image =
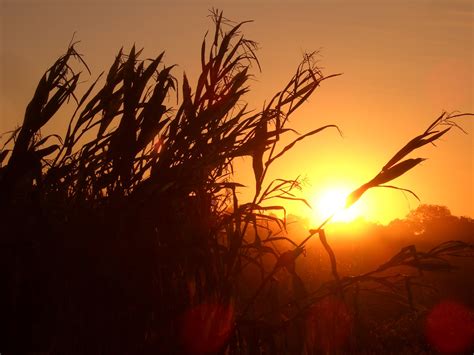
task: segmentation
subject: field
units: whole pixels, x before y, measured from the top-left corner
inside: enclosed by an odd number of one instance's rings
[[[406,354],[472,352],[474,347],[473,284],[471,275],[474,270],[473,219],[452,216],[446,207],[422,205],[405,219],[383,226],[359,221],[364,227],[339,226],[329,218],[317,228],[306,231],[286,214],[282,201],[293,200],[305,204],[299,179],[266,181],[271,165],[300,142],[326,130],[340,131],[336,125],[324,125],[299,136],[285,145],[281,138],[294,135],[289,118],[319,87],[322,82],[337,75],[324,75],[313,53],[306,54],[287,83],[258,111],[250,110],[245,101],[252,69],[259,68],[255,43],[241,35],[242,24],[230,23],[217,11],[212,14],[216,30],[202,42],[201,73],[193,88],[186,77],[175,79],[172,66],[163,64],[163,53],[150,60],[141,59],[141,49],[120,50],[107,73],[85,90],[79,91],[80,71],[89,70],[74,44],[44,73],[26,110],[22,126],[5,135],[0,157],[1,272],[4,289],[0,296],[2,311],[0,349],[46,353],[161,354],[321,354],[382,353]],[[395,152],[375,177],[348,195],[346,208],[359,201],[367,190],[377,187],[396,189],[417,198],[414,192],[391,185],[393,180],[415,168],[423,159],[406,157],[422,147],[434,142],[458,126],[456,119],[467,114],[443,112],[432,124]],[[254,198],[248,202],[238,200],[243,184],[233,180],[234,162],[241,157],[250,157],[254,179]],[[41,130],[69,101],[76,106],[65,135],[41,135]]]

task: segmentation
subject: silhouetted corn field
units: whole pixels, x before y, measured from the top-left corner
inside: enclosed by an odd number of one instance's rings
[[[119,51],[109,71],[86,89],[82,96],[76,96],[80,75],[73,67],[88,68],[73,44],[44,74],[26,110],[23,125],[6,138],[0,154],[1,269],[3,290],[1,294],[2,315],[1,349],[34,350],[55,354],[76,353],[132,354],[151,353],[306,354],[321,353],[349,353],[361,350],[355,329],[348,320],[357,316],[357,294],[367,285],[390,294],[409,309],[417,306],[410,287],[413,273],[388,272],[405,266],[416,271],[452,269],[445,255],[473,256],[473,246],[459,241],[448,242],[423,253],[409,246],[377,269],[360,275],[344,276],[337,271],[337,260],[322,227],[309,231],[309,237],[299,245],[277,231],[286,229],[285,211],[277,199],[306,201],[295,194],[301,181],[280,179],[268,182],[265,178],[270,167],[299,141],[327,129],[339,129],[334,125],[325,125],[297,137],[291,144],[281,146],[281,137],[294,134],[288,119],[315,91],[323,81],[336,75],[324,75],[315,63],[314,54],[306,54],[288,83],[257,112],[248,109],[245,101],[251,69],[260,67],[255,52],[257,45],[240,34],[243,23],[234,25],[214,10],[214,33],[203,40],[201,54],[201,72],[193,88],[185,75],[180,81],[172,75],[173,67],[162,64],[163,53],[152,59],[141,59],[141,50]],[[424,133],[415,138],[390,159],[377,176],[350,194],[348,205],[354,203],[369,188],[385,185],[423,161],[419,158],[402,160],[412,151],[441,137],[453,126],[457,115],[442,114]],[[295,260],[305,253],[305,243],[313,236],[319,237],[332,265],[333,280],[310,292],[295,268]],[[255,195],[251,202],[238,201],[241,184],[233,180],[233,164],[236,158],[250,156],[255,177]],[[57,116],[58,110],[71,99],[78,105],[64,135],[41,136],[41,128]],[[283,296],[278,273],[287,273],[291,281]]]

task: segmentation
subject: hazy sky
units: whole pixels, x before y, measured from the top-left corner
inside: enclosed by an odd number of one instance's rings
[[[228,18],[238,21],[251,19],[255,22],[244,26],[244,33],[261,45],[258,55],[262,66],[262,73],[255,72],[254,91],[248,98],[251,107],[261,108],[263,102],[287,82],[305,51],[321,50],[320,63],[326,74],[342,72],[342,76],[325,82],[312,98],[294,118],[294,126],[300,133],[327,123],[337,123],[345,133],[342,139],[334,132],[325,132],[299,145],[273,168],[272,175],[287,178],[304,175],[308,183],[303,194],[312,201],[326,189],[333,186],[356,187],[374,176],[391,156],[409,139],[421,131],[444,110],[451,111],[474,112],[473,78],[474,28],[473,1],[442,0],[352,1],[317,0],[311,1],[161,1],[48,1],[0,0],[1,43],[0,48],[0,133],[9,130],[20,124],[24,110],[41,75],[66,48],[74,33],[81,42],[77,48],[83,53],[95,76],[108,67],[120,47],[130,48],[133,43],[145,48],[144,57],[152,57],[165,50],[165,64],[180,64],[174,75],[180,77],[184,69],[191,78],[196,78],[199,62],[199,50],[204,33],[212,28],[207,11],[214,6],[222,10]],[[396,185],[414,190],[424,202],[447,205],[454,214],[474,216],[474,144],[474,126],[472,117],[458,121],[470,134],[453,131],[435,147],[427,147],[418,154],[429,159],[405,176],[396,181]],[[395,191],[369,191],[363,202],[368,217],[383,222],[405,215],[418,202]],[[304,214],[310,213],[301,207],[289,206],[289,210]],[[64,127],[64,122],[56,122],[52,129]],[[249,179],[250,174],[245,170],[240,178]]]

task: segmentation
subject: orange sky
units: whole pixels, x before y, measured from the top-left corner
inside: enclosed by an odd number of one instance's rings
[[[237,20],[254,19],[243,29],[246,36],[260,43],[259,57],[263,72],[256,74],[252,93],[247,97],[252,107],[261,108],[263,101],[283,86],[291,76],[304,51],[321,50],[320,63],[327,73],[344,72],[343,76],[326,81],[312,98],[293,118],[294,128],[301,132],[330,123],[338,124],[344,132],[344,138],[340,138],[335,131],[326,131],[298,145],[273,167],[271,176],[287,178],[305,175],[307,183],[303,196],[313,201],[325,189],[338,185],[355,188],[373,177],[393,154],[412,137],[425,129],[443,110],[452,111],[474,112],[473,77],[473,35],[474,11],[471,1],[444,0],[328,1],[272,1],[268,0],[184,1],[174,4],[169,1],[103,1],[2,0],[0,7],[1,38],[0,47],[0,133],[9,130],[21,122],[24,110],[42,73],[64,51],[74,32],[81,41],[79,48],[95,75],[108,68],[116,52],[122,45],[128,48],[135,42],[138,47],[145,47],[145,56],[151,57],[166,49],[165,64],[178,63],[177,78],[184,69],[192,79],[196,77],[199,64],[199,53],[202,37],[211,26],[207,17],[208,9],[214,6],[224,10],[227,17]],[[425,203],[448,205],[453,214],[474,216],[474,139],[474,126],[472,117],[458,121],[470,134],[454,131],[440,141],[437,147],[425,147],[416,156],[430,158],[405,176],[394,181],[396,185],[414,190]],[[396,191],[377,189],[367,193],[362,200],[366,218],[385,223],[394,218],[401,217],[417,205],[417,201]],[[252,174],[245,168],[237,178],[251,184]],[[310,213],[301,206],[288,206],[290,212],[306,215]],[[64,127],[64,123],[58,122],[52,129]]]

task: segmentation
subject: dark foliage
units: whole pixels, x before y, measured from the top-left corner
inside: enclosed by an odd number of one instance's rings
[[[26,110],[22,126],[12,134],[0,152],[0,166],[1,278],[5,291],[1,293],[1,348],[19,351],[32,350],[53,353],[211,353],[312,353],[322,351],[355,351],[354,333],[347,321],[357,311],[348,305],[348,295],[359,293],[364,284],[375,284],[409,305],[414,304],[408,276],[386,272],[403,266],[421,271],[451,269],[445,255],[472,256],[472,244],[450,241],[423,253],[411,245],[374,270],[348,277],[338,271],[336,258],[323,229],[326,222],[299,245],[274,230],[286,228],[285,208],[271,202],[276,198],[305,201],[294,194],[300,181],[279,179],[266,183],[268,168],[299,141],[336,125],[325,125],[300,136],[286,146],[280,146],[281,137],[295,132],[288,126],[289,118],[327,78],[315,64],[313,53],[305,56],[286,86],[272,97],[259,113],[248,110],[244,100],[252,67],[258,66],[255,43],[240,35],[241,24],[233,25],[218,12],[212,12],[215,34],[202,42],[201,73],[193,88],[185,74],[180,83],[172,74],[173,66],[164,66],[162,53],[152,60],[140,60],[141,51],[133,47],[126,55],[121,49],[103,80],[99,77],[80,97],[76,96],[80,76],[73,68],[75,64],[88,68],[73,45],[45,72]],[[393,157],[376,177],[352,194],[348,204],[358,199],[369,188],[383,185],[419,164],[420,158],[398,162],[416,148],[436,140],[450,129],[437,130],[441,124],[453,125],[454,115],[443,114],[420,136],[411,141]],[[305,251],[305,243],[317,233],[331,260],[333,278],[310,293],[295,269],[295,262]],[[240,203],[237,191],[243,186],[232,180],[233,162],[243,156],[250,156],[255,177],[255,194],[252,202]],[[72,99],[78,104],[64,137],[57,135],[41,136],[41,128],[55,117],[62,106]],[[306,322],[316,322],[315,330],[346,323],[342,336],[328,330],[329,342],[306,330]],[[289,293],[283,298],[277,274],[283,271],[290,275]],[[338,314],[338,322],[322,319],[332,313]],[[169,104],[179,91],[177,106]],[[269,212],[283,212],[279,218]]]

